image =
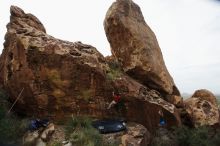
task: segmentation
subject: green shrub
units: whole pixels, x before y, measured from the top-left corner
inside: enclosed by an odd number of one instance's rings
[[[164,128],[159,128],[159,130],[158,128],[154,134],[153,139],[151,143],[151,146],[176,146],[176,144],[174,140],[173,139],[173,134],[171,132]]]
[[[151,143],[151,146],[175,146],[172,141],[171,143],[169,140],[160,139],[159,137],[156,137],[156,139],[155,137]]]
[[[93,128],[91,124],[92,120],[89,118],[84,116],[82,117],[78,116],[80,117],[72,117],[65,127],[65,134],[67,139],[75,146],[117,146],[120,145],[115,143],[109,144],[105,144],[103,140],[102,135],[94,128]]]
[[[194,129],[191,131],[193,131],[191,143],[193,143],[190,145],[195,145],[206,146],[210,146],[210,142],[211,142],[209,137],[210,137],[209,133],[210,129],[207,127],[199,127],[198,129]]]
[[[48,144],[47,146],[62,146],[62,143],[57,141],[55,141],[53,142]]]
[[[102,137],[98,132],[96,129],[92,128],[81,128],[83,129],[79,129],[73,132],[70,136],[70,138],[69,138],[72,143],[77,146],[102,146]]]
[[[220,146],[220,130],[217,130],[215,134],[212,139],[211,144],[211,146]]]
[[[8,98],[8,97],[5,92],[1,89],[0,90],[0,119],[6,118],[5,117],[7,112],[8,106],[8,100],[7,102]]]
[[[8,97],[4,91],[2,90],[0,90],[0,142],[3,143],[15,143],[20,140],[21,140],[21,138],[24,134],[27,128],[27,120],[22,120],[15,116],[16,115],[11,114],[7,114],[8,109],[9,111],[8,104],[9,106],[8,100],[7,102]]]
[[[183,126],[182,127],[176,128],[174,132],[175,133],[177,142],[179,146],[209,146],[211,145],[210,134],[209,135],[210,129],[207,127],[191,128],[193,129]]]
[[[192,132],[188,127],[182,126],[183,127],[179,127],[175,129],[174,133],[176,134],[176,138],[177,142],[179,145],[180,146],[190,146],[191,136]]]
[[[119,69],[110,69],[110,70],[107,74],[107,79],[114,81],[115,80],[121,76],[122,74],[121,70]]]
[[[1,121],[4,117],[5,118],[7,110],[6,112],[6,109],[4,107],[0,107],[0,119]]]
[[[87,128],[87,129],[92,128],[91,123],[91,119],[87,117],[83,116],[79,116],[75,117],[72,116],[70,120],[69,120],[65,126],[65,134],[68,138],[70,135],[70,133],[71,135],[74,130],[78,128],[78,129]]]
[[[81,91],[79,97],[79,99],[84,99],[82,100],[88,101],[92,98],[93,92],[94,91],[90,89],[86,89],[88,90]]]
[[[20,120],[15,117],[13,117],[9,116],[11,117],[6,117],[0,120],[0,141],[4,143],[15,143],[20,140],[21,140],[21,139],[25,132],[27,128],[27,120]]]
[[[104,146],[120,146],[120,142],[113,142],[113,143],[101,145]]]
[[[156,133],[151,143],[151,146],[220,146],[220,131],[215,131],[217,130],[210,127],[203,126],[196,128],[191,128],[184,126],[181,127],[173,128],[173,130],[165,132],[158,130],[159,131],[159,135],[156,131]]]
[[[107,79],[111,80],[112,81],[113,81],[118,78],[122,75],[122,71],[121,68],[120,63],[116,61],[113,61],[108,63],[110,68],[107,73]]]
[[[154,139],[151,144],[151,146],[176,146],[174,145],[171,143],[170,142],[170,141],[161,140],[161,139],[157,137],[155,138]]]
[[[113,69],[117,69],[121,68],[121,64],[116,60],[112,60],[108,62],[109,67]]]
[[[77,118],[72,117],[66,124],[65,127],[65,134],[67,138],[69,138],[71,133],[74,131],[77,126],[78,123]]]
[[[70,121],[69,121],[65,127],[65,134],[66,136],[74,145],[79,146],[85,146],[83,145],[92,146],[96,146],[101,145],[102,138],[98,131],[92,127],[91,123],[91,119],[87,117],[72,117]]]
[[[0,90],[0,100],[3,101],[8,100],[8,97],[5,91],[1,89]]]

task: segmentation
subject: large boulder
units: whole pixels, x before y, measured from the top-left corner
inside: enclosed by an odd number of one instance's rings
[[[204,125],[214,125],[219,124],[219,110],[217,105],[214,101],[214,97],[212,95],[212,98],[209,98],[211,94],[210,93],[212,92],[205,90],[199,90],[195,92],[192,97],[189,98],[184,101],[186,111],[189,116],[189,120],[193,123],[191,124],[196,127]]]
[[[128,145],[135,146],[148,146],[150,142],[150,134],[145,127],[139,124],[130,124],[129,126],[128,124],[127,132],[126,134],[122,136],[121,141],[122,139],[122,146],[130,146]]]
[[[146,128],[142,125],[135,123],[128,123],[127,126],[127,130],[125,132],[121,132],[115,133],[105,134],[103,135],[104,143],[106,143],[106,145],[110,145],[114,143],[119,145],[122,146],[148,146],[150,142],[150,134]]]
[[[199,89],[201,90],[196,90],[194,94],[191,96],[195,98],[200,98],[206,100],[210,102],[214,105],[215,105],[219,104],[217,103],[217,99],[214,94],[210,91],[206,89]]]
[[[164,111],[164,115],[168,127],[181,124],[178,112],[176,110],[175,106],[163,100],[159,92],[150,89],[139,83],[123,73],[120,68],[114,68],[114,63],[110,65],[106,60],[94,47],[78,42],[74,43],[57,39],[45,33],[44,27],[37,18],[32,15],[26,14],[19,7],[11,6],[11,18],[7,28],[7,32],[5,36],[4,50],[0,58],[0,82],[9,93],[11,102],[17,101],[13,109],[17,112],[34,117],[43,117],[47,116],[51,118],[63,118],[72,115],[87,115],[98,118],[115,118],[115,116],[125,117],[130,121],[134,121],[143,125],[152,133],[157,127],[159,122],[159,117],[158,110]],[[122,93],[122,97],[125,102],[125,109],[119,114],[115,109],[107,110],[108,105],[112,99],[111,95],[113,90],[118,90]]]
[[[56,129],[55,130],[55,125],[52,123],[51,123],[46,127],[42,127],[37,130],[33,131],[27,131],[23,137],[22,140],[23,138],[23,145],[26,146],[30,145],[39,146],[45,145],[46,146],[46,142],[50,141],[52,136]]]
[[[4,50],[0,58],[0,82],[9,93],[12,101],[15,101],[19,94],[22,94],[15,106],[16,111],[33,116],[62,116],[69,113],[75,113],[79,112],[83,114],[98,115],[102,115],[101,105],[107,103],[103,97],[106,96],[104,91],[110,90],[106,83],[106,75],[107,65],[104,58],[94,47],[78,42],[74,43],[57,39],[51,36],[46,34],[43,26],[37,18],[30,14],[26,14],[22,9],[12,5],[10,21],[7,26],[7,32],[5,36]]]
[[[146,23],[139,7],[139,6],[130,0],[118,0],[112,4],[107,13],[104,21],[105,31],[109,42],[110,42],[112,54],[115,56],[122,65],[124,71],[132,77],[150,88],[155,89],[159,91],[165,95],[169,94],[178,95],[180,94],[176,86],[165,65],[161,51],[154,33]]]
[[[181,122],[178,110],[176,108],[174,105],[166,101],[161,97],[160,93],[155,90],[149,89],[150,88],[144,86],[128,76],[125,76],[125,75],[118,78],[114,81],[114,87],[118,89],[122,93],[122,97],[124,97],[125,103],[127,108],[125,112],[126,117],[129,121],[133,121],[139,123],[143,125],[151,132],[155,131],[158,127],[160,118],[159,111],[163,112],[167,127],[172,127],[173,125],[177,126],[181,125]]]

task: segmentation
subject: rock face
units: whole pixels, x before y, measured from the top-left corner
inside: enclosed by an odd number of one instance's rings
[[[158,111],[161,110],[164,112],[165,118],[168,127],[182,124],[175,106],[163,100],[159,92],[148,88],[129,77],[124,74],[120,69],[116,71],[94,47],[77,42],[73,43],[57,39],[47,34],[43,26],[37,18],[30,14],[26,14],[18,7],[12,6],[10,22],[7,26],[7,32],[5,36],[4,50],[0,58],[0,82],[8,92],[13,103],[20,93],[21,95],[14,108],[17,112],[35,117],[63,118],[72,115],[87,115],[98,118],[121,116],[133,121],[143,124],[151,133],[157,128],[159,121],[159,116]],[[111,93],[115,90],[119,90],[125,102],[125,109],[119,114],[114,108],[111,110],[107,110],[108,104],[112,101]]]
[[[167,127],[172,127],[172,125],[176,125],[177,126],[181,124],[181,122],[178,111],[177,110],[174,105],[162,99],[159,92],[150,89],[146,87],[127,76],[122,76],[114,81],[114,85],[119,91],[123,93],[123,97],[125,98],[126,107],[128,107],[126,110],[126,115],[128,120],[137,122],[144,125],[150,132],[155,131],[158,126],[159,121],[160,117],[158,113],[160,109],[161,110],[162,110],[164,115]],[[153,114],[150,112],[153,111]]]
[[[219,124],[219,110],[217,104],[214,102],[213,104],[212,102],[216,100],[214,96],[210,91],[204,90],[197,90],[193,95],[193,96],[188,99],[184,101],[186,110],[190,117],[190,119],[192,122],[194,126],[211,125]]]
[[[184,106],[183,102],[183,98],[181,96],[175,95],[169,95],[168,98],[168,102],[172,103],[173,104],[178,108],[182,108]]]
[[[15,100],[19,93],[24,89],[21,97],[17,104],[17,110],[30,115],[48,115],[52,116],[56,113],[56,116],[66,113],[78,112],[92,114],[102,114],[100,109],[99,111],[95,111],[102,105],[96,107],[94,110],[88,110],[93,107],[97,103],[104,103],[100,96],[104,96],[103,94],[107,87],[105,83],[106,65],[104,58],[94,47],[77,42],[73,43],[60,40],[46,34],[44,28],[37,18],[30,14],[25,14],[19,7],[11,6],[11,18],[10,22],[7,26],[8,31],[5,37],[4,49],[0,61],[0,81],[9,92],[10,94],[11,100]],[[79,105],[85,105],[80,112]]]
[[[169,94],[178,95],[180,94],[178,90],[175,85],[173,80],[166,68],[161,51],[154,33],[146,23],[139,7],[131,0],[118,0],[112,4],[107,13],[104,23],[106,34],[109,42],[110,42],[112,54],[120,61],[125,72],[145,85],[153,89],[155,89],[166,95]]]

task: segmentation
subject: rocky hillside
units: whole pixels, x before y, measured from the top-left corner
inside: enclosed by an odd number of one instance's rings
[[[119,65],[116,70],[119,70],[118,74],[110,78],[117,68],[111,67],[117,62],[117,58],[110,59],[106,59],[92,46],[84,44],[80,42],[69,42],[57,39],[47,34],[41,22],[34,16],[26,13],[16,6],[12,6],[10,21],[7,26],[7,31],[5,38],[4,49],[0,59],[0,66],[2,69],[0,72],[0,80],[5,89],[9,92],[12,101],[15,101],[19,93],[21,93],[21,97],[16,104],[15,110],[20,113],[32,116],[41,117],[62,118],[74,114],[88,115],[92,117],[100,118],[109,117],[115,117],[119,113],[107,110],[108,103],[112,100],[111,93],[116,90],[120,92],[124,99],[126,107],[121,116],[125,117],[129,120],[141,123],[147,127],[151,131],[157,126],[159,119],[158,111],[162,109],[167,117],[169,126],[177,125],[181,124],[179,115],[174,105],[164,100],[159,92],[141,84],[125,74]],[[149,110],[155,113],[156,114],[149,114]]]
[[[130,0],[117,0],[108,10],[104,23],[107,37],[110,42],[113,56],[105,58],[95,47],[79,42],[70,42],[58,39],[48,35],[43,25],[34,15],[26,13],[21,9],[15,6],[11,6],[10,13],[10,21],[7,26],[7,32],[5,36],[4,50],[0,57],[0,86],[4,88],[9,93],[11,102],[14,102],[20,93],[21,96],[15,105],[14,110],[19,113],[34,117],[49,117],[53,119],[59,119],[67,117],[71,115],[86,115],[96,118],[113,118],[118,117],[125,118],[129,121],[140,123],[146,127],[149,132],[153,133],[158,126],[160,118],[159,111],[163,111],[166,122],[168,127],[181,125],[182,121],[187,121],[196,126],[198,123],[211,125],[219,123],[219,114],[216,102],[213,97],[207,98],[212,94],[198,94],[199,98],[195,98],[194,96],[184,103],[174,82],[165,65],[162,54],[154,33],[146,23],[140,9],[135,3]],[[121,95],[125,106],[122,110],[118,111],[114,109],[108,110],[107,108],[112,99],[112,91],[118,91]],[[191,108],[199,108],[203,116],[197,117],[194,111],[199,111]],[[214,120],[208,119],[209,115],[215,116]]]

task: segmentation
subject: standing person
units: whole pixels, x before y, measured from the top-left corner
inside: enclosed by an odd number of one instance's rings
[[[165,127],[166,121],[165,123],[164,115],[161,109],[160,111],[159,109],[159,113],[158,111],[160,117],[159,126],[163,127],[164,125]]]
[[[107,109],[109,109],[113,106],[118,104],[120,102],[121,98],[121,97],[118,92],[114,93],[113,91],[112,93],[113,99],[109,105]]]

